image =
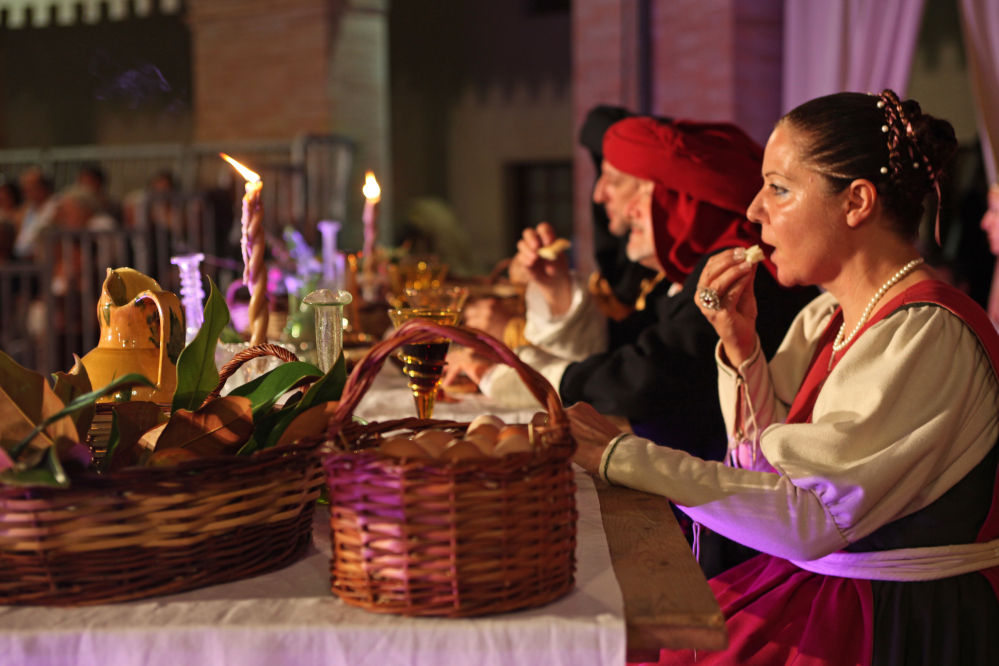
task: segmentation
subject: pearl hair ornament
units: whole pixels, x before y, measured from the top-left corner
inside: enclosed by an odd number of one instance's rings
[[[924,262],[924,258],[918,258],[905,265],[880,288],[869,303],[856,326],[848,337],[844,338],[846,322],[844,321],[833,343],[833,352],[838,352],[845,348],[855,337],[867,322],[876,305],[888,290],[914,269]]]

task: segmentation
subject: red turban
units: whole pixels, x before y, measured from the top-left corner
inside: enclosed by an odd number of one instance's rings
[[[761,171],[763,150],[739,128],[728,123],[662,122],[646,117],[631,117],[615,123],[605,132],[603,145],[604,157],[615,168],[630,175],[655,182],[652,209],[653,231],[657,256],[670,281],[683,283],[703,256],[726,247],[748,247],[761,243],[759,228],[746,218],[746,210],[763,185]],[[767,269],[776,276],[776,270],[768,258],[765,262]],[[769,258],[770,248],[763,246],[765,252]]]

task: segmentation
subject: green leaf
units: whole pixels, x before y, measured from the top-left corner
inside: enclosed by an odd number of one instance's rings
[[[80,410],[93,406],[101,398],[127,387],[142,386],[152,388],[156,385],[138,373],[130,373],[113,381],[106,386],[94,391],[79,396],[73,400],[61,410],[46,418],[40,423],[10,450],[11,457],[17,459],[34,438],[37,435],[50,425]]]
[[[112,416],[111,429],[108,442],[104,456],[98,465],[98,472],[106,472],[110,469],[111,463],[115,454],[119,448],[121,438],[119,424],[119,415],[112,409]]]
[[[264,444],[261,448],[267,449],[276,446],[286,428],[298,415],[319,404],[340,399],[347,377],[345,361],[342,351],[337,360],[326,375],[312,385],[301,400],[295,404],[289,417],[277,421],[264,440]],[[255,439],[261,440],[259,436],[255,434]],[[288,410],[281,410],[280,414]]]
[[[55,447],[49,447],[45,452],[43,457],[44,465],[40,464],[27,469],[12,468],[0,472],[0,482],[9,486],[24,487],[36,487],[40,486],[60,488],[65,488],[69,486],[69,480],[62,467]]]
[[[263,417],[259,422],[254,424],[254,431],[253,435],[250,439],[237,453],[237,455],[249,455],[264,448],[264,444],[270,434],[279,424],[283,424],[282,431],[296,414],[294,408],[289,406],[276,412],[270,413]]]
[[[213,281],[209,277],[210,293],[205,306],[203,325],[193,340],[181,353],[177,362],[177,385],[172,402],[172,412],[182,409],[193,411],[199,408],[207,396],[218,385],[219,375],[215,362],[215,354],[220,333],[230,320],[230,314],[223,297],[217,289]]]
[[[53,374],[54,381],[53,392],[64,404],[68,404],[81,395],[91,392],[92,386],[88,374],[79,357],[74,354],[75,364],[69,373],[59,371]],[[96,405],[92,405],[79,411],[71,417],[76,427],[78,435],[81,441],[85,441],[91,424],[96,412]]]
[[[342,392],[347,380],[345,359],[342,351],[337,360],[326,375],[312,385],[295,407],[296,411],[300,413],[316,405],[321,403],[340,399]]]
[[[220,335],[220,340],[222,343],[233,344],[237,344],[245,342],[242,336],[230,326],[225,326]]]
[[[312,364],[301,362],[288,362],[254,380],[238,387],[227,395],[246,397],[250,399],[253,410],[253,419],[255,423],[268,414],[276,402],[280,397],[300,384],[305,380],[311,378],[315,379],[322,376],[321,370]]]

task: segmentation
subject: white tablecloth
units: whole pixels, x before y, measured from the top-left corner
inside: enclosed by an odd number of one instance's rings
[[[611,566],[594,486],[588,476],[577,468],[579,524],[577,550],[576,588],[567,596],[543,608],[473,619],[414,619],[372,614],[343,604],[329,592],[329,531],[324,506],[318,509],[314,532],[315,544],[301,561],[279,572],[163,598],[112,605],[72,609],[0,606],[0,666],[185,666],[199,664],[245,666],[448,666],[484,666],[517,664],[554,666],[623,665],[625,656],[625,628],[622,597]],[[385,396],[395,380],[387,371],[383,375],[387,382],[366,397],[366,418],[396,418],[413,414],[411,398],[405,391],[406,401]],[[488,409],[474,401],[440,405],[435,416],[466,420]],[[396,405],[396,416],[370,407],[384,403]],[[507,421],[523,420],[508,412],[494,411]]]

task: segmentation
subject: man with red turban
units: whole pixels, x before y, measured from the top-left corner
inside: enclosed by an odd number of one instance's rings
[[[607,210],[610,232],[628,233],[627,258],[656,272],[633,305],[617,302],[596,277],[586,281],[570,271],[565,254],[549,262],[536,252],[556,239],[549,224],[525,230],[515,259],[529,274],[525,336],[533,345],[518,349],[518,355],[545,375],[558,388],[566,405],[585,400],[603,414],[626,416],[636,434],[709,460],[721,460],[727,449],[727,437],[718,400],[715,348],[718,338],[695,304],[698,277],[707,259],[716,252],[761,245],[758,227],[746,220],[745,212],[761,186],[762,149],[737,127],[721,123],[667,122],[645,117],[630,117],[613,124],[604,134],[602,169],[592,197]],[[762,349],[768,358],[775,352],[796,314],[818,294],[814,289],[783,289],[776,281],[772,264],[767,259],[755,279]],[[484,393],[503,403],[528,405],[531,399],[514,373],[504,366],[480,368],[469,371]]]

